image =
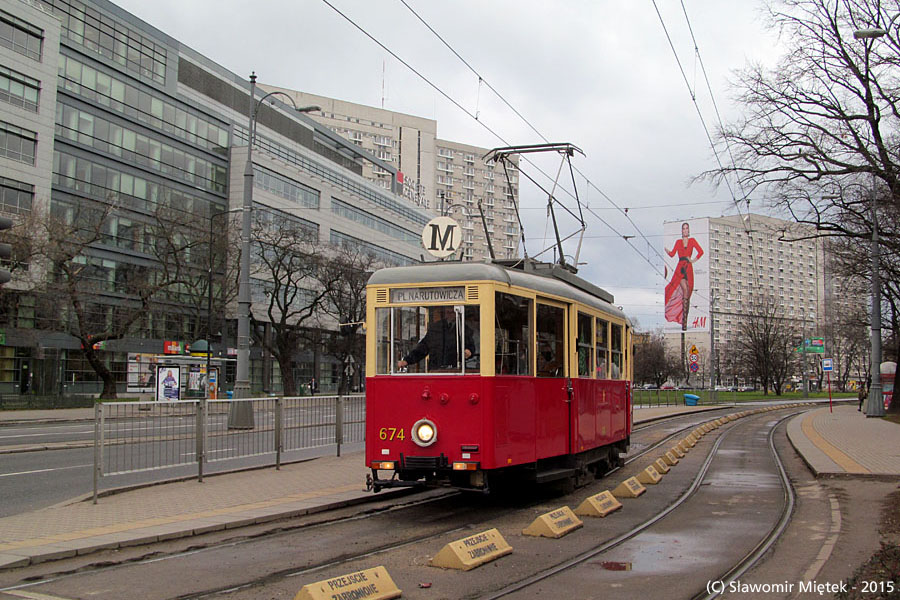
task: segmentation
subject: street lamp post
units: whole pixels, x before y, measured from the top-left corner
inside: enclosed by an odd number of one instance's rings
[[[871,192],[872,198],[871,206],[872,218],[871,274],[872,294],[871,323],[871,367],[872,379],[866,411],[866,417],[881,417],[885,416],[880,370],[882,352],[881,341],[881,292],[880,269],[880,248],[877,221],[876,196],[874,180]]]
[[[872,231],[871,254],[871,271],[872,301],[870,326],[871,332],[871,382],[866,410],[866,417],[881,417],[885,415],[880,374],[881,352],[881,293],[880,270],[880,253],[877,220],[876,191],[876,178],[874,170],[872,174],[871,203]],[[879,38],[887,34],[887,30],[874,28],[854,31],[854,38],[864,40],[865,55],[865,99],[868,111],[871,115],[874,102],[869,81],[870,72],[869,67],[870,44],[867,40]]]
[[[254,71],[250,77],[249,125],[247,155],[244,174],[244,184],[242,209],[241,254],[238,297],[237,361],[234,394],[234,398],[246,398],[250,396],[250,373],[249,356],[251,296],[250,291],[251,215],[253,199],[253,184],[254,180],[252,154],[259,108],[267,98],[277,95],[287,99],[297,112],[308,112],[321,110],[319,106],[298,107],[292,97],[288,93],[277,91],[269,92],[256,101],[255,97],[256,87],[256,76]]]

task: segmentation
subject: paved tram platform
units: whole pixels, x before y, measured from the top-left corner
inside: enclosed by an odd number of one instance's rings
[[[362,451],[337,456],[325,457],[284,465],[279,471],[272,467],[206,476],[203,483],[191,480],[141,487],[102,497],[97,505],[82,497],[55,506],[0,519],[0,570],[109,549],[145,544],[267,522],[385,498],[389,491],[374,495],[364,489],[366,470]],[[856,410],[855,405],[835,405],[834,412],[811,403],[811,409],[793,418],[788,425],[788,438],[817,476],[900,476],[900,425],[865,417]],[[0,411],[0,424],[65,420],[90,420],[94,412],[87,409],[67,411]],[[678,413],[720,409],[729,407],[681,407],[635,408],[635,424]],[[739,410],[747,410],[751,405],[740,405]]]

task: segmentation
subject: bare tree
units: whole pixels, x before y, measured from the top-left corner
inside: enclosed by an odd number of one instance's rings
[[[772,388],[776,395],[781,395],[785,383],[795,370],[796,358],[794,341],[800,331],[799,324],[795,321],[784,317],[782,308],[776,299],[770,296],[755,296],[751,301],[739,326],[739,340],[736,345],[737,353],[761,384],[765,395]]]
[[[900,305],[896,282],[900,281],[900,77],[900,20],[900,0],[769,0],[768,13],[770,26],[778,31],[788,50],[772,70],[753,64],[738,73],[735,86],[745,114],[722,129],[719,139],[734,161],[704,175],[718,182],[737,182],[736,196],[743,200],[758,195],[766,198],[797,221],[814,226],[814,235],[849,240],[842,250],[858,264],[856,272],[868,278],[870,243],[876,222],[881,238],[883,293],[891,309],[890,328],[900,326],[894,306]],[[793,234],[787,230],[783,236],[791,240]]]
[[[858,237],[858,224],[868,222],[866,197],[844,193],[860,184],[870,191],[872,177],[884,183],[894,203],[900,190],[900,159],[896,151],[900,118],[898,107],[900,43],[892,17],[900,12],[899,0],[773,0],[769,5],[770,25],[781,33],[789,48],[774,70],[768,71],[760,65],[751,65],[738,74],[737,88],[746,111],[742,118],[724,129],[720,137],[734,153],[735,162],[709,174],[722,178],[736,175],[747,195],[760,190],[782,203],[801,222],[810,223],[825,232]],[[878,39],[854,39],[854,31],[890,26],[885,37]],[[854,223],[835,218],[854,213],[859,219]]]
[[[120,339],[134,332],[144,316],[152,311],[154,298],[172,282],[169,271],[151,258],[130,262],[117,262],[113,267],[99,254],[107,238],[113,205],[81,199],[76,205],[56,205],[52,214],[36,218],[35,233],[41,244],[35,250],[35,257],[41,264],[40,272],[44,273],[35,289],[44,299],[48,308],[59,315],[59,328],[79,340],[84,357],[103,383],[101,399],[117,398],[115,376],[110,370],[103,354],[104,342]],[[173,248],[167,252],[177,253],[179,249]]]
[[[294,371],[295,357],[304,340],[304,329],[314,322],[314,317],[322,304],[334,282],[322,276],[323,257],[317,246],[317,231],[304,221],[294,218],[289,215],[269,209],[268,211],[255,210],[251,277],[257,281],[253,295],[253,306],[261,305],[265,317],[261,320],[251,311],[253,338],[270,352],[280,367],[284,395],[296,395],[298,389]],[[270,326],[271,335],[262,335],[266,321]]]
[[[320,322],[320,326],[330,330],[324,339],[325,352],[337,359],[340,365],[339,394],[347,393],[352,376],[360,377],[363,373],[365,346],[362,331],[366,313],[366,285],[372,272],[378,265],[377,259],[371,254],[362,249],[348,245],[332,247],[328,257],[324,260],[317,276],[326,293],[321,312],[330,322],[326,323]]]
[[[660,330],[649,335],[647,341],[635,346],[635,356],[634,377],[636,382],[651,382],[659,388],[672,376],[679,375],[682,371],[679,357],[667,350],[664,335]]]
[[[209,337],[208,333],[219,329],[212,324],[223,315],[226,307],[237,295],[240,258],[240,243],[235,237],[215,233],[230,230],[226,215],[210,222],[210,218],[202,214],[187,214],[183,211],[167,207],[159,207],[147,229],[148,236],[154,240],[150,250],[159,263],[159,267],[169,285],[158,300],[166,303],[162,310],[176,310],[180,313],[189,315],[191,331],[187,335],[191,340]],[[210,234],[211,225],[218,225],[219,229]]]

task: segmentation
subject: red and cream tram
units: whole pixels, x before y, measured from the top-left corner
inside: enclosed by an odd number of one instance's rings
[[[631,430],[631,390],[632,334],[629,319],[612,304],[613,296],[557,265],[527,261],[489,263],[440,262],[379,270],[371,277],[367,289],[366,463],[371,470],[370,489],[427,484],[488,491],[510,480],[580,482],[619,462],[619,454],[627,451]]]

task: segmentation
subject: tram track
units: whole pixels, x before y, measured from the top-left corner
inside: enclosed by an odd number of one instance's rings
[[[410,535],[393,543],[370,545],[357,551],[343,551],[309,563],[299,568],[274,569],[251,580],[238,581],[178,595],[169,595],[163,597],[180,599],[224,597],[240,598],[245,591],[247,597],[254,597],[252,590],[262,589],[276,581],[285,581],[333,568],[337,565],[347,565],[352,571],[353,563],[364,562],[373,557],[386,555],[416,546],[428,546],[430,542],[456,532],[481,527],[507,512],[528,510],[547,500],[540,498],[518,503],[513,507],[478,507],[478,518],[472,519],[471,505],[464,505],[458,512],[451,507],[459,498],[461,492],[451,491],[431,498],[410,500],[401,504],[290,526],[284,526],[237,539],[230,539],[201,546],[194,545],[182,551],[160,555],[156,553],[115,564],[94,563],[71,571],[62,571],[13,586],[0,588],[0,592],[40,586],[65,586],[66,582],[81,577],[115,577],[114,571],[130,568],[152,567],[173,560],[194,559],[203,554],[209,554],[219,551],[252,553],[250,544],[279,542],[297,534],[347,526],[381,516],[393,522],[405,522],[416,518],[416,513],[406,515],[407,510],[425,509],[422,513],[442,513],[437,519],[443,523],[417,535]],[[646,447],[626,459],[624,466],[631,465],[703,423],[710,420],[694,412],[692,418],[688,415],[678,415],[640,427],[635,433],[643,436],[661,427],[671,427],[673,421],[688,418],[687,424],[656,440],[648,441]],[[669,513],[674,507],[653,518],[648,527]],[[721,441],[734,428],[729,428],[720,435],[716,443],[716,449]],[[704,472],[708,467],[715,452],[711,452],[705,463]],[[703,477],[698,477],[690,492],[695,491]],[[610,546],[623,536],[619,536],[603,545]],[[605,477],[619,471],[621,466],[609,471]]]
[[[713,591],[696,595],[693,600],[710,600],[721,595],[723,590],[731,583],[739,578],[756,565],[781,537],[788,525],[796,503],[796,492],[785,469],[784,464],[776,449],[774,440],[775,432],[782,423],[795,415],[791,414],[783,417],[770,429],[768,437],[769,448],[774,458],[785,494],[783,510],[779,520],[760,543],[739,562],[726,572],[716,579],[725,585],[718,591]]]
[[[478,595],[483,600],[496,600],[527,589],[539,583],[574,569],[628,541],[633,540],[689,501],[703,485],[712,464],[726,440],[744,423],[729,428],[718,436],[689,488],[666,508],[629,530],[585,552],[541,572],[507,586],[489,595]],[[714,580],[721,585],[715,586],[716,591],[703,591],[693,596],[693,600],[710,600],[719,596],[733,582],[756,565],[778,540],[788,525],[796,501],[795,492],[774,444],[774,433],[783,422],[797,414],[793,412],[779,419],[770,429],[767,436],[769,450],[775,461],[784,493],[784,502],[780,517],[777,522],[767,533],[764,538],[739,561]],[[655,445],[663,445],[664,441]]]

